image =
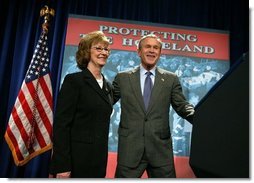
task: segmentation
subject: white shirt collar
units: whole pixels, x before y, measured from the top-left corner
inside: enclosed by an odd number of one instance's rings
[[[141,65],[143,64],[140,64],[140,71],[141,75],[145,75],[147,71],[148,72],[148,70],[147,70]],[[156,66],[154,67],[150,70],[149,69],[149,73],[150,71],[154,77],[155,76],[155,72]]]

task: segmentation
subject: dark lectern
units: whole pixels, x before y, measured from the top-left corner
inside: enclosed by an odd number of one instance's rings
[[[249,59],[248,55],[245,55],[239,60],[238,64],[231,68],[229,72],[217,83],[207,95],[196,107],[196,111],[193,124],[190,158],[190,165],[197,177],[208,178],[249,178]]]

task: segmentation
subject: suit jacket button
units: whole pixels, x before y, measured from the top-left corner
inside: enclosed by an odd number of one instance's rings
[[[145,118],[144,121],[147,122],[148,120],[149,119]]]

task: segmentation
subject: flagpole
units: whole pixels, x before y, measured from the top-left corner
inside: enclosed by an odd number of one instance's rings
[[[43,17],[44,15],[44,23],[42,24],[43,32],[44,30],[47,34],[48,31],[50,18],[55,15],[55,13],[54,9],[50,8],[50,10],[48,6],[44,6],[40,11],[40,16]]]
[[[44,22],[42,25],[42,31],[36,46],[34,49],[34,53],[30,64],[17,97],[10,116],[5,134],[6,141],[12,153],[16,165],[21,166],[25,164],[31,159],[52,148],[52,137],[53,115],[53,98],[51,81],[50,76],[49,60],[48,40],[47,36],[49,27],[49,22],[54,14],[54,10],[44,6],[40,12],[40,16],[44,18]]]
[[[39,74],[37,75],[37,79],[34,96],[34,104],[32,110],[33,111],[32,115],[32,119],[31,128],[29,134],[28,141],[26,142],[27,144],[28,149],[32,148],[34,143],[35,137],[34,130],[36,121],[36,115],[35,117],[36,112],[35,111],[37,110],[38,94],[39,81],[41,76],[40,75],[42,67],[39,66],[37,69],[37,71]],[[42,25],[43,33],[46,34],[48,33],[49,25],[51,24],[49,24],[51,17],[55,15],[55,13],[54,9],[50,8],[46,5],[40,11],[40,16],[43,17],[44,17],[44,22]]]

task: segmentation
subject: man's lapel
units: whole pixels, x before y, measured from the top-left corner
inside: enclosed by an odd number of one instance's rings
[[[130,82],[132,89],[133,92],[136,97],[137,101],[145,113],[145,108],[142,94],[141,90],[140,79],[140,67],[137,67],[137,68],[133,70],[129,77],[130,77]]]

